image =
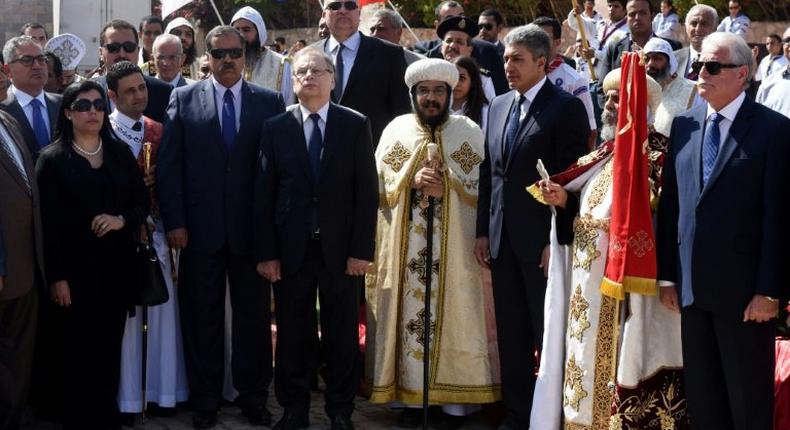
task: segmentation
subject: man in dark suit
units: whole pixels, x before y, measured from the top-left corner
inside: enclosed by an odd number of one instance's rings
[[[335,77],[336,82],[331,99],[338,104],[355,110],[367,116],[371,123],[373,142],[375,147],[385,126],[397,116],[410,112],[411,108],[408,93],[404,80],[406,64],[401,48],[388,42],[361,34],[358,30],[360,18],[360,11],[356,0],[349,1],[326,1],[323,15],[330,32],[330,37],[313,45],[322,50],[333,58],[336,70]],[[346,8],[353,4],[350,9]]]
[[[301,103],[266,122],[263,129],[260,178],[256,181],[255,204],[255,231],[258,272],[274,283],[276,317],[278,326],[275,391],[286,413],[274,429],[283,430],[307,428],[310,397],[308,379],[308,354],[314,331],[307,316],[314,311],[316,288],[320,299],[322,337],[327,367],[326,411],[332,422],[332,430],[354,429],[350,419],[359,377],[357,342],[358,291],[355,280],[364,274],[373,258],[378,199],[378,185],[369,120],[358,113],[330,102],[335,70],[331,58],[318,48],[309,47],[298,52],[294,59],[293,86]]]
[[[5,44],[3,51],[6,64],[2,66],[4,71],[12,81],[13,85],[9,90],[6,99],[0,103],[0,109],[6,111],[15,119],[28,150],[35,160],[39,151],[50,143],[57,124],[57,116],[61,98],[58,94],[48,93],[43,90],[48,78],[47,61],[42,49],[33,38],[26,36],[19,36],[11,39]]]
[[[491,266],[497,327],[503,398],[507,411],[507,418],[501,429],[528,429],[534,386],[535,350],[541,348],[543,325],[543,309],[551,213],[547,207],[528,197],[525,187],[540,179],[535,165],[541,159],[549,172],[560,172],[588,150],[589,125],[585,108],[579,99],[559,89],[546,79],[545,68],[550,50],[550,38],[540,27],[531,24],[513,29],[505,38],[505,66],[512,91],[495,99],[490,106],[485,159],[481,167],[477,219],[476,260],[485,267]]]
[[[124,60],[137,64],[140,50],[137,29],[131,24],[122,20],[112,20],[103,27],[99,36],[100,46],[100,55],[106,67]],[[164,121],[172,87],[157,79],[149,76],[144,76],[148,90],[148,102],[144,115],[158,122]],[[103,75],[95,79],[107,90],[106,79]]]
[[[194,413],[192,422],[197,429],[215,426],[223,380],[223,333],[226,278],[229,286],[233,317],[232,323],[233,353],[232,367],[234,387],[240,392],[236,402],[253,425],[268,425],[272,418],[264,407],[271,378],[270,285],[256,274],[252,238],[253,222],[252,199],[258,144],[263,120],[284,111],[284,104],[280,95],[242,80],[244,63],[243,36],[230,26],[219,26],[210,31],[206,38],[213,78],[195,84],[175,89],[168,107],[157,170],[160,208],[170,246],[182,250],[179,271],[179,296],[186,365]]]
[[[502,59],[502,55],[495,44],[476,38],[472,40],[472,51],[471,55],[477,62],[481,68],[483,73],[491,78],[497,96],[508,91],[508,85],[505,77]],[[450,17],[464,15],[463,5],[453,0],[440,2],[435,11],[435,17],[434,26],[437,30],[440,23]],[[430,58],[443,58],[441,51],[442,40],[437,39],[427,41],[419,42],[415,45],[413,50]]]
[[[0,110],[0,203],[0,284],[0,406],[0,429],[18,429],[20,415],[25,403],[30,382],[37,313],[38,288],[44,285],[42,231],[39,207],[39,195],[32,157],[20,132],[20,125],[7,113]]]
[[[694,66],[699,75],[699,93],[708,103],[678,116],[673,123],[663,178],[663,187],[658,214],[658,261],[662,303],[680,311],[684,372],[689,415],[695,429],[772,429],[774,376],[774,324],[779,300],[786,297],[787,229],[786,222],[790,150],[786,138],[790,133],[790,119],[751,101],[744,93],[754,72],[754,64],[749,48],[740,36],[717,31],[704,39],[700,59],[704,67]]]

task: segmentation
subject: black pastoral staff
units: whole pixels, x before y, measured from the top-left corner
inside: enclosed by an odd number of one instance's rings
[[[185,359],[196,428],[209,428],[215,424],[217,411],[220,406],[224,372],[223,328],[226,284],[228,280],[233,317],[232,380],[240,396],[235,400],[252,424],[267,424],[271,417],[264,407],[272,374],[271,361],[269,285],[256,274],[253,252],[253,186],[261,127],[264,120],[284,111],[283,99],[279,94],[242,80],[244,63],[243,38],[233,27],[223,26],[211,30],[206,39],[212,72],[211,79],[174,89],[167,111],[157,170],[157,181],[161,214],[171,247],[182,248],[179,271],[179,296]]]

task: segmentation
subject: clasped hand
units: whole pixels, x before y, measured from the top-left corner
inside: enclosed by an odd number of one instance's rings
[[[425,165],[415,173],[413,184],[413,188],[420,190],[425,194],[431,197],[440,198],[443,196],[444,187],[442,174],[440,170]]]

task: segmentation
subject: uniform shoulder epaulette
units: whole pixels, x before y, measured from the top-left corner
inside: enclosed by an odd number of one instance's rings
[[[481,74],[485,76],[490,77],[491,75],[491,71],[487,69],[481,67],[480,70],[479,68]]]

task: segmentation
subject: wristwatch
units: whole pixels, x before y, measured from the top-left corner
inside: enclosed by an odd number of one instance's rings
[[[771,296],[764,295],[763,297],[767,299],[769,301],[773,303],[777,303],[779,300],[778,298],[770,297]]]

